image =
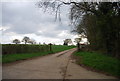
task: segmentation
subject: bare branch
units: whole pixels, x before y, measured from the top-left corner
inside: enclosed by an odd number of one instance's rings
[[[97,4],[94,2],[95,3],[91,2],[77,2],[70,0],[68,1],[70,2],[66,2],[62,0],[56,0],[52,1],[54,0],[50,1],[52,0],[47,0],[46,2],[46,0],[42,2],[38,2],[37,4],[39,8],[43,8],[45,13],[48,9],[50,12],[50,9],[52,9],[54,13],[55,10],[55,21],[56,21],[58,17],[60,22],[61,20],[61,16],[60,18],[61,13],[60,12],[61,10],[60,9],[62,5],[70,5],[72,7],[71,10],[71,18],[69,19],[73,20],[74,19],[76,23],[77,19],[79,20],[80,17],[78,17],[77,14],[79,14],[79,16],[81,16],[85,14],[86,13],[91,13],[97,15],[99,14],[96,12],[96,8],[95,7]],[[75,18],[72,17],[73,15],[74,17]]]

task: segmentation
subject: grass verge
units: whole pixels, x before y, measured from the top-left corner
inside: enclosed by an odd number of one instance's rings
[[[34,57],[48,55],[46,54],[50,54],[50,52],[44,52],[42,53],[27,53],[17,54],[13,54],[3,55],[2,58],[2,63],[8,63],[20,60],[22,60]]]
[[[79,64],[82,64],[88,67],[90,67],[96,70],[100,71],[105,72],[114,76],[115,76],[119,77],[120,75],[120,60],[117,59],[106,55],[101,54],[94,52],[77,52],[73,54],[78,57],[80,58],[77,60],[78,65]]]
[[[47,55],[53,53],[55,53],[69,49],[76,47],[74,46],[67,46],[57,45],[53,45],[52,47],[52,51],[41,52],[37,53],[28,53],[14,54],[7,54],[2,56],[2,63],[8,63],[20,60],[22,60],[34,57]]]

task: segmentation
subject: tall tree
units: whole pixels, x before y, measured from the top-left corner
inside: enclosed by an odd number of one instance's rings
[[[102,2],[98,3],[96,6],[92,6],[95,7],[92,9],[96,12],[94,14],[94,12],[83,10],[86,11],[82,16],[81,22],[80,19],[80,13],[79,15],[78,11],[82,12],[80,10],[75,7],[74,6],[76,6],[77,5],[73,5],[72,9],[71,7],[71,14],[70,16],[72,20],[76,20],[77,18],[77,21],[80,21],[74,24],[76,24],[75,29],[74,31],[80,34],[83,33],[85,33],[87,35],[88,39],[90,42],[90,44],[94,50],[101,50],[109,54],[119,57],[120,55],[119,56],[119,51],[118,49],[120,48],[119,44],[120,44],[118,41],[120,41],[120,32],[119,34],[120,27],[120,23],[118,23],[120,20],[120,3],[118,2]],[[88,6],[88,8],[90,4],[92,5],[94,5],[90,3],[86,3]]]
[[[60,16],[60,7],[63,5],[69,5],[71,6],[70,11],[70,18],[71,22],[74,26],[75,27],[74,31],[75,31],[79,34],[84,33],[87,37],[90,43],[92,50],[101,50],[101,53],[103,50],[105,54],[106,53],[119,57],[120,57],[119,51],[120,47],[120,22],[119,24],[120,18],[120,2],[76,2],[72,0],[65,1],[61,0],[56,0],[52,1],[50,0],[46,0],[48,1],[38,2],[38,6],[43,8],[47,10],[49,8],[50,8],[54,11],[56,11],[56,16]]]

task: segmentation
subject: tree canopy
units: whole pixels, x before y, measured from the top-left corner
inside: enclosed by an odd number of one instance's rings
[[[25,44],[29,42],[30,40],[30,38],[26,36],[25,36],[22,41],[23,42],[25,42]]]
[[[40,8],[43,8],[47,10],[51,9],[56,12],[56,17],[59,16],[60,16],[60,7],[63,5],[69,5],[71,6],[70,10],[70,14],[69,19],[70,17],[71,22],[74,26],[73,32],[75,32],[79,34],[84,34],[87,38],[90,43],[90,46],[89,46],[91,50],[98,50],[104,53],[112,55],[118,57],[120,57],[119,51],[120,47],[120,22],[119,24],[120,18],[120,2],[77,2],[70,0],[67,2],[66,2],[62,0],[46,0],[48,1],[39,2],[37,3]]]
[[[15,39],[14,38],[13,43],[18,44],[20,43],[20,40],[19,39]]]

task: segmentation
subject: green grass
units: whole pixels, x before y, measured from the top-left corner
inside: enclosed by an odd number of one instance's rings
[[[62,51],[76,47],[74,46],[67,46],[57,45],[53,45],[52,48],[52,52],[50,51],[43,52],[35,53],[28,53],[14,54],[7,54],[2,56],[2,63],[8,63],[16,61],[30,58],[40,56],[48,55],[49,54],[58,52]]]
[[[54,53],[66,50],[76,47],[74,46],[70,46],[58,45],[53,45],[52,48]]]
[[[3,63],[7,63],[16,61],[21,60],[27,59],[30,58],[39,56],[43,56],[49,54],[51,52],[45,52],[41,53],[32,53],[18,54],[13,54],[3,55],[2,60]]]
[[[120,76],[120,60],[117,59],[109,56],[97,53],[93,52],[77,52],[75,53],[74,54],[74,55],[80,57],[78,61],[78,64],[85,64],[83,65],[91,67],[97,70],[103,71],[115,76]]]

